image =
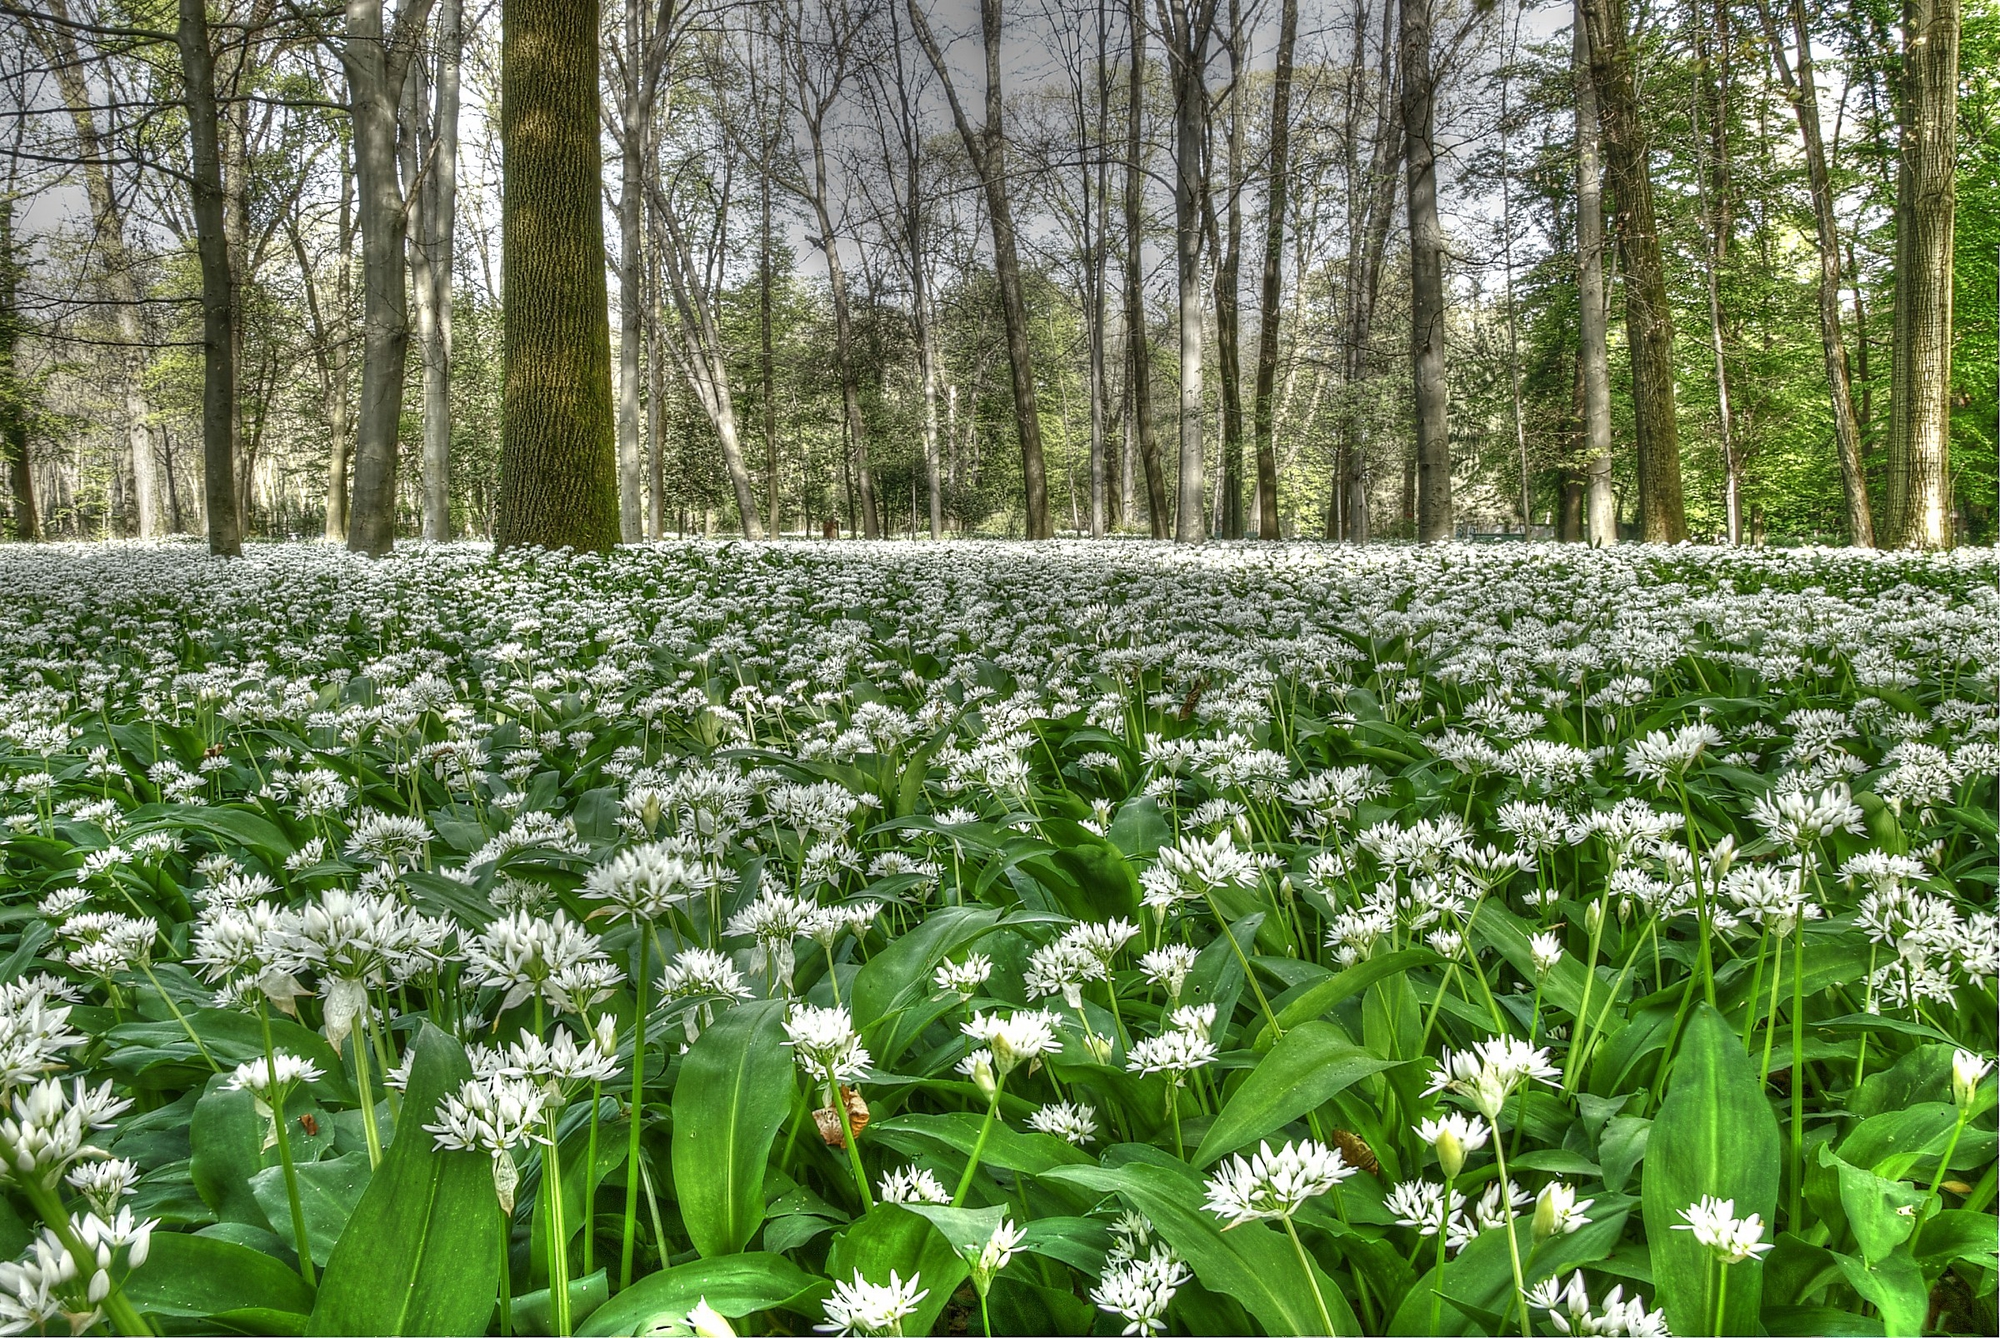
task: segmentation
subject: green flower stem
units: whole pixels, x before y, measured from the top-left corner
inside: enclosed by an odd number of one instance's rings
[[[1178,1106],[1179,1083],[1170,1081],[1167,1093],[1167,1103],[1173,1124],[1177,1155],[1184,1160],[1186,1155]]]
[[[1450,1214],[1450,1202],[1455,1184],[1455,1176],[1446,1176],[1436,1234],[1436,1278],[1433,1284],[1431,1314],[1429,1333],[1440,1333],[1442,1293],[1442,1277],[1446,1259],[1446,1227]]]
[[[865,1169],[859,1155],[856,1136],[837,1082],[830,1074],[826,1085],[830,1103],[840,1122],[843,1140],[864,1212],[873,1208],[873,1201]],[[992,1123],[998,1095],[989,1109],[987,1119],[959,1190],[954,1206],[962,1200],[987,1132]]]
[[[1931,1214],[1933,1203],[1937,1202],[1942,1183],[1961,1136],[1971,1117],[1971,1106],[1959,1107],[1958,1116],[1944,1152],[1940,1157],[1925,1202],[1919,1212],[1916,1226],[1912,1232],[1912,1240],[1920,1232]]]
[[[370,1068],[365,1041],[360,1029],[350,1030],[348,1038],[353,1047],[355,1070],[367,1147],[371,1169],[379,1167],[382,1157],[382,1145],[376,1116]]]
[[[585,1173],[585,1193],[583,1231],[583,1276],[588,1277],[595,1271],[595,1257],[592,1203],[595,1186],[602,1087],[601,1082],[593,1081],[591,1089],[591,1106],[588,1127]]]
[[[162,987],[149,962],[142,959],[139,963],[140,967],[195,1047],[214,1072],[221,1073],[221,1069],[178,1006]]]
[[[962,1207],[971,1187],[974,1175],[997,1117],[998,1095],[997,1090],[994,1099],[990,1102],[965,1169],[957,1186],[951,1203],[952,1207]]]
[[[1802,921],[1794,932],[1793,1003],[1792,1010],[1791,1129],[1791,1187],[1789,1219],[1795,1232],[1802,1224],[1803,1133],[1803,1101],[1805,1076],[1803,1052],[1803,982],[1804,926]]]
[[[1211,892],[1205,889],[1203,895],[1236,956],[1269,1027],[1274,1042],[1283,1038],[1285,1029],[1278,1023],[1263,989],[1240,944],[1236,941],[1231,927]]]
[[[302,1208],[298,1177],[289,1141],[288,1120],[283,1108],[282,1094],[274,1114],[274,1125],[288,1199],[296,1249],[300,1263],[302,1277],[309,1287],[316,1286],[316,1274]]]
[[[628,1115],[629,1123],[625,1202],[622,1231],[619,1287],[621,1291],[631,1285],[636,1235],[644,1085],[646,1048],[647,1008],[646,1001],[648,954],[651,935],[648,927],[640,925],[637,971],[634,978],[635,1004],[631,1094]]]
[[[80,1278],[87,1279],[97,1270],[95,1253],[86,1248],[71,1226],[70,1216],[54,1189],[31,1174],[18,1178],[17,1183],[37,1213],[55,1234],[75,1263]],[[144,1338],[153,1332],[115,1283],[102,1304],[114,1332]],[[0,1136],[0,1155],[11,1165],[17,1154],[10,1140]]]
[[[511,1307],[511,1294],[512,1290],[510,1241],[512,1229],[512,1218],[505,1208],[500,1208],[502,1230],[499,1234],[499,1284],[500,1330],[502,1338],[512,1338],[513,1330]]]
[[[1576,1016],[1576,1025],[1572,1030],[1571,1041],[1563,1089],[1566,1096],[1579,1079],[1583,1024],[1589,1013],[1589,1006],[1596,979],[1596,965],[1600,948],[1609,892],[1597,902],[1598,916],[1590,936],[1583,990]]]
[[[1497,1129],[1493,1144],[1496,1156],[1499,1181],[1499,1196],[1506,1209],[1506,1229],[1510,1262],[1514,1286],[1514,1294],[1501,1316],[1503,1323],[1507,1313],[1517,1303],[1521,1309],[1521,1326],[1522,1338],[1533,1338],[1530,1316],[1525,1297],[1525,1286],[1516,1233],[1516,1217],[1513,1207],[1503,1139],[1497,1136]]]
[[[1322,1332],[1332,1338],[1338,1333],[1332,1320],[1309,1257],[1305,1251],[1290,1215],[1286,1214],[1280,1218],[1290,1239],[1312,1292],[1322,1325]]]
[[[1755,1028],[1757,1012],[1755,1005],[1760,993],[1770,932],[1765,928],[1760,935],[1751,988],[1747,996],[1746,1015],[1742,1032],[1743,1045],[1748,1053]],[[1780,968],[1782,961],[1782,938],[1779,949]],[[1781,969],[1776,969],[1773,975],[1782,975]],[[1774,977],[1773,996],[1775,998],[1776,982]]]
[[[1727,1332],[1725,1326],[1727,1281],[1729,1274],[1729,1263],[1720,1261],[1717,1272],[1716,1297],[1713,1332],[1719,1338]]]
[[[1767,1006],[1766,1032],[1760,1071],[1760,1091],[1768,1082],[1774,1043],[1777,1027],[1776,1011],[1782,976],[1783,940],[1779,939],[1777,960],[1773,965],[1772,977]],[[1753,989],[1748,1006],[1750,1014],[1754,1020],[1757,991]],[[1759,967],[1761,971],[1762,955],[1760,947]]]
[[[548,1201],[548,1233],[547,1248],[553,1321],[557,1338],[567,1338],[572,1329],[568,1278],[567,1240],[562,1199],[562,1173],[555,1115],[547,1116],[549,1141],[543,1147],[544,1187]]]

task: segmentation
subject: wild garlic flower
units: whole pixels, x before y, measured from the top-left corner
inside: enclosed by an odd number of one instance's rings
[[[1108,1264],[1099,1284],[1090,1291],[1090,1298],[1097,1307],[1127,1321],[1123,1335],[1157,1335],[1165,1333],[1167,1311],[1177,1291],[1191,1279],[1192,1273],[1172,1250],[1163,1245],[1155,1245],[1149,1254]]]
[[[1538,981],[1544,980],[1564,958],[1564,949],[1560,938],[1553,932],[1536,932],[1530,938],[1531,966]]]
[[[1559,1182],[1552,1182],[1542,1188],[1537,1198],[1533,1222],[1533,1238],[1538,1241],[1555,1236],[1572,1234],[1592,1220],[1584,1212],[1594,1204],[1594,1199],[1578,1199],[1572,1186]]]
[[[1188,1074],[1214,1061],[1218,1049],[1211,1040],[1194,1032],[1170,1030],[1159,1035],[1144,1038],[1132,1044],[1127,1053],[1126,1069],[1137,1074],[1167,1073],[1176,1087],[1183,1084]]]
[[[1769,839],[1781,848],[1802,852],[1837,832],[1866,834],[1865,813],[1853,800],[1850,787],[1842,781],[1814,795],[1803,792],[1774,792],[1756,797],[1751,804],[1751,818]]]
[[[1108,979],[1106,960],[1066,935],[1036,949],[1031,955],[1023,977],[1029,1000],[1060,994],[1072,1010],[1082,1009],[1082,989],[1089,983]]]
[[[993,968],[992,959],[985,954],[974,952],[961,962],[944,962],[936,969],[933,979],[935,988],[942,993],[955,993],[971,997],[990,976]]]
[[[580,1012],[571,988],[575,982],[562,979],[562,972],[603,957],[595,938],[559,909],[550,920],[523,911],[494,920],[464,945],[468,980],[475,985],[506,988],[498,1009],[501,1013],[532,997],[541,997],[563,1011]]]
[[[0,1182],[54,1186],[76,1160],[95,1151],[86,1147],[89,1132],[112,1127],[116,1117],[131,1106],[131,1100],[114,1096],[110,1080],[93,1089],[77,1078],[67,1092],[60,1081],[50,1078],[13,1093],[6,1113],[0,1120]]]
[[[1484,1039],[1465,1051],[1445,1051],[1435,1068],[1424,1095],[1445,1091],[1468,1098],[1489,1123],[1496,1121],[1508,1098],[1527,1081],[1542,1081],[1553,1086],[1560,1073],[1550,1061],[1549,1049],[1533,1047],[1520,1038],[1503,1036]]]
[[[794,941],[805,934],[814,914],[819,909],[816,901],[773,890],[764,892],[750,905],[732,917],[724,928],[728,936],[748,936],[754,940],[751,971],[769,970],[779,992],[789,994],[795,965]]]
[[[316,1063],[283,1050],[274,1050],[269,1057],[257,1057],[238,1065],[227,1085],[229,1089],[251,1092],[257,1113],[275,1118],[282,1109],[285,1098],[294,1087],[319,1081],[324,1075]]]
[[[1089,1105],[1066,1100],[1042,1106],[1028,1117],[1027,1124],[1033,1130],[1061,1138],[1075,1146],[1081,1147],[1095,1140],[1098,1128],[1095,1109]]]
[[[435,1110],[436,1122],[421,1126],[433,1135],[436,1148],[448,1150],[483,1151],[491,1156],[494,1185],[503,1211],[512,1214],[519,1174],[511,1152],[520,1145],[548,1141],[543,1126],[545,1109],[543,1091],[528,1079],[497,1075],[464,1081],[456,1092],[446,1095]]]
[[[121,1199],[136,1192],[135,1186],[140,1177],[138,1165],[129,1158],[108,1157],[103,1159],[79,1162],[66,1174],[65,1180],[101,1218],[115,1213]]]
[[[1165,990],[1171,999],[1178,999],[1196,960],[1196,951],[1186,944],[1170,944],[1146,953],[1139,958],[1139,968],[1148,983]]]
[[[1453,1180],[1462,1170],[1467,1154],[1486,1146],[1491,1133],[1491,1126],[1479,1119],[1456,1112],[1448,1112],[1437,1117],[1420,1121],[1413,1129],[1418,1139],[1432,1146],[1438,1156],[1441,1173]]]
[[[1248,1160],[1237,1154],[1207,1178],[1205,1209],[1226,1220],[1223,1230],[1250,1221],[1291,1217],[1306,1200],[1328,1192],[1357,1171],[1346,1163],[1340,1151],[1309,1139],[1287,1144],[1274,1154],[1267,1141],[1261,1143],[1258,1152]]]
[[[1385,1196],[1384,1204],[1398,1225],[1416,1229],[1422,1237],[1432,1237],[1457,1218],[1466,1204],[1466,1196],[1453,1188],[1448,1195],[1444,1185],[1429,1180],[1414,1180],[1397,1183]]]
[[[906,1204],[914,1203],[942,1205],[950,1204],[951,1194],[930,1169],[911,1166],[884,1172],[878,1182],[876,1193],[878,1200],[889,1203]]]
[[[1209,839],[1187,835],[1174,845],[1160,849],[1155,863],[1140,875],[1144,904],[1160,915],[1185,900],[1198,899],[1220,888],[1247,886],[1256,881],[1260,870],[1248,852],[1236,848],[1228,828]]]
[[[1952,1089],[1954,1102],[1963,1112],[1972,1105],[1981,1081],[1994,1067],[1994,1061],[1961,1048],[1954,1050],[1952,1062]]]
[[[982,1296],[986,1295],[994,1278],[1008,1266],[1014,1255],[1026,1238],[1026,1232],[1010,1219],[1003,1219],[980,1249],[976,1256],[968,1260],[971,1266],[972,1280],[976,1290]]]
[[[1043,1010],[1017,1010],[1003,1020],[998,1014],[978,1013],[960,1027],[964,1034],[984,1043],[990,1052],[996,1075],[1002,1083],[1019,1066],[1032,1063],[1045,1054],[1060,1053],[1063,1044],[1055,1036],[1061,1020],[1056,1014]]]
[[[382,813],[365,808],[353,824],[344,852],[350,857],[364,860],[396,870],[415,868],[421,864],[432,833],[431,825],[422,818]]]
[[[615,920],[630,919],[646,923],[656,922],[674,908],[702,895],[719,882],[718,870],[703,860],[688,858],[686,852],[671,842],[630,847],[591,869],[581,893],[585,898],[602,902]]]
[[[1725,744],[1723,734],[1705,721],[1681,726],[1672,730],[1654,731],[1627,746],[1625,769],[1627,775],[1663,789],[1671,782],[1680,780],[1707,753]]]
[[[1612,1287],[1599,1307],[1592,1308],[1582,1271],[1578,1270],[1565,1285],[1559,1278],[1548,1278],[1528,1289],[1524,1296],[1528,1306],[1548,1312],[1550,1322],[1560,1333],[1578,1338],[1670,1338],[1664,1314],[1660,1311],[1648,1312],[1641,1297],[1623,1301],[1623,1284]]]
[[[872,1058],[855,1033],[851,1015],[845,1007],[827,1007],[799,1004],[794,1006],[784,1025],[798,1065],[813,1081],[852,1085],[861,1081],[871,1067]]]
[[[919,1288],[920,1274],[914,1273],[906,1282],[892,1269],[887,1285],[870,1283],[858,1269],[851,1281],[835,1281],[830,1293],[822,1303],[827,1322],[815,1325],[817,1332],[842,1335],[902,1335],[902,1320],[913,1314],[929,1292],[928,1288]]]
[[[1759,1214],[1753,1213],[1739,1219],[1735,1215],[1734,1200],[1704,1195],[1700,1200],[1680,1210],[1683,1221],[1672,1225],[1672,1229],[1691,1231],[1698,1242],[1712,1251],[1723,1264],[1733,1264],[1771,1250],[1775,1244],[1763,1242],[1764,1224]]]
[[[70,1007],[66,1004],[51,1004],[49,991],[37,988],[18,990],[0,988],[0,1096],[53,1069],[63,1067],[62,1052],[82,1043],[87,1039],[69,1026]]]

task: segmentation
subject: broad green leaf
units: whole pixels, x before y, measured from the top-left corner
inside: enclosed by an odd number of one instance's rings
[[[1390,1324],[1391,1334],[1458,1334],[1468,1332],[1467,1317],[1497,1316],[1503,1313],[1513,1292],[1513,1268],[1504,1228],[1484,1230],[1444,1266],[1437,1329],[1431,1328],[1431,1316],[1436,1289],[1435,1237],[1426,1239],[1416,1262],[1430,1265],[1403,1299]],[[1628,1217],[1622,1209],[1599,1217],[1573,1233],[1534,1244],[1530,1216],[1518,1216],[1515,1228],[1524,1284],[1528,1286],[1605,1258],[1618,1243]]]
[[[122,1284],[127,1298],[142,1312],[171,1316],[206,1317],[234,1310],[258,1308],[304,1315],[313,1307],[313,1292],[296,1272],[274,1257],[244,1245],[212,1237],[157,1230],[152,1235],[147,1261]]]
[[[545,1287],[511,1299],[512,1323],[517,1334],[554,1333],[551,1302],[552,1288]],[[571,1280],[567,1286],[573,1326],[581,1324],[609,1299],[608,1270],[600,1267],[588,1276]]]
[[[969,1158],[984,1117],[967,1112],[952,1112],[943,1114],[914,1114],[895,1117],[870,1127],[868,1138],[902,1150],[928,1152],[943,1148]],[[1058,1165],[1084,1163],[1091,1159],[1062,1139],[1047,1134],[1018,1132],[996,1121],[981,1155],[981,1164],[1003,1170],[1039,1174]]]
[[[1218,1220],[1202,1211],[1200,1180],[1184,1163],[1177,1170],[1147,1158],[1116,1166],[1072,1166],[1053,1169],[1042,1178],[1118,1196],[1132,1210],[1143,1214],[1189,1266],[1205,1288],[1240,1302],[1269,1334],[1317,1334],[1325,1330],[1299,1260],[1281,1230],[1256,1221],[1221,1232]],[[1316,1279],[1336,1326],[1341,1332],[1354,1333],[1360,1329],[1335,1284],[1315,1266]],[[1135,1156],[1153,1149],[1131,1147]]]
[[[1338,1004],[1361,993],[1377,981],[1438,960],[1436,954],[1425,948],[1411,948],[1358,963],[1326,979],[1306,987],[1275,1006],[1278,1025],[1288,1032],[1301,1023],[1321,1017]],[[1267,1024],[1255,1037],[1254,1047],[1261,1050],[1270,1048],[1274,1040]]]
[[[1818,1163],[1837,1174],[1840,1202],[1863,1258],[1871,1264],[1881,1260],[1909,1239],[1915,1224],[1914,1210],[1928,1198],[1922,1190],[1900,1181],[1890,1181],[1846,1162],[1823,1143],[1818,1146]]]
[[[1842,1274],[1855,1291],[1879,1310],[1886,1338],[1917,1338],[1924,1333],[1929,1310],[1929,1288],[1919,1267],[1906,1249],[1898,1249],[1882,1259],[1868,1263],[1843,1253],[1839,1258]]]
[[[1401,1061],[1383,1058],[1351,1044],[1337,1028],[1320,1021],[1307,1021],[1289,1031],[1257,1064],[1228,1100],[1204,1136],[1192,1162],[1202,1167],[1273,1132],[1317,1107],[1368,1075],[1396,1067]]]
[[[576,1330],[580,1338],[622,1338],[667,1323],[683,1323],[688,1312],[704,1299],[712,1309],[733,1319],[780,1307],[812,1319],[819,1318],[819,1300],[830,1288],[824,1280],[808,1274],[780,1254],[750,1252],[690,1262],[643,1277],[592,1313]]]
[[[830,1282],[848,1281],[858,1275],[879,1286],[889,1283],[892,1271],[904,1282],[917,1278],[927,1293],[903,1325],[906,1333],[929,1334],[954,1290],[969,1273],[969,1267],[940,1232],[924,1218],[896,1204],[878,1203],[857,1221],[837,1234],[828,1252],[825,1271]]]
[[[413,1037],[401,1132],[390,1145],[325,1268],[309,1328],[316,1334],[456,1334],[485,1332],[498,1291],[502,1220],[493,1184],[491,1159],[482,1153],[440,1150],[421,1125],[430,1121],[439,1101],[472,1075],[462,1047],[426,1021]]]
[[[1686,1208],[1706,1195],[1732,1200],[1737,1217],[1758,1213],[1770,1231],[1779,1192],[1780,1138],[1777,1124],[1737,1034],[1717,1010],[1702,1003],[1694,1008],[1672,1069],[1667,1094],[1649,1135],[1642,1186],[1645,1226],[1657,1292],[1673,1332],[1688,1334],[1709,1331],[1713,1321],[1711,1252],[1687,1230],[1673,1230]],[[1731,1267],[1723,1332],[1754,1333],[1762,1289],[1762,1265],[1752,1259]]]
[[[685,1058],[673,1095],[672,1159],[683,1224],[693,1245],[705,1257],[743,1251],[763,1219],[765,1170],[774,1137],[792,1108],[795,1096],[793,1055],[784,1042],[784,1001],[744,1002],[724,1012],[696,1041]]]
[[[371,1179],[366,1152],[356,1152],[321,1161],[305,1162],[296,1166],[301,1208],[314,1261],[326,1262]],[[283,1165],[262,1169],[251,1178],[251,1189],[273,1232],[290,1247],[295,1241]]]
[[[265,1214],[255,1195],[251,1180],[266,1167],[262,1146],[269,1120],[255,1111],[251,1092],[229,1089],[227,1075],[212,1075],[190,1122],[191,1153],[190,1174],[196,1189],[220,1220],[265,1226]]]
[[[857,1027],[864,1031],[889,1015],[894,1008],[929,996],[930,978],[938,963],[989,930],[1000,918],[998,911],[982,907],[944,907],[931,912],[923,921],[874,956],[856,974],[850,986],[848,1002]],[[878,1044],[875,1052],[878,1063],[892,1063],[895,1057]]]
[[[1913,1166],[1927,1155],[1942,1155],[1944,1143],[1957,1121],[1957,1108],[1945,1102],[1923,1102],[1904,1109],[1890,1111],[1863,1120],[1841,1140],[1838,1151],[1845,1161],[1888,1178],[1900,1179],[1909,1175]]]
[[[1915,1247],[1915,1254],[1919,1261],[1938,1267],[1957,1261],[1964,1261],[1990,1272],[1996,1268],[1996,1252],[2000,1252],[2000,1243],[1996,1243],[1995,1220],[1991,1213],[1953,1209],[1938,1212],[1926,1222]]]

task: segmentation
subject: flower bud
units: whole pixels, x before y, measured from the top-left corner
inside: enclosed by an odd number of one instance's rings
[[[1595,935],[1601,930],[1604,916],[1604,907],[1602,901],[1592,902],[1586,909],[1585,916],[1585,927],[1587,932]]]
[[[1952,1066],[1952,1086],[1954,1103],[1963,1111],[1970,1107],[1981,1081],[1993,1067],[1993,1062],[1963,1048],[1954,1051]]]
[[[1447,1126],[1439,1131],[1434,1146],[1439,1160],[1440,1170],[1447,1180],[1454,1179],[1462,1170],[1468,1151],[1455,1131]]]
[[[1112,1053],[1112,1042],[1107,1038],[1095,1035],[1087,1035],[1084,1039],[1084,1045],[1098,1064],[1109,1064]]]
[[[997,1101],[1000,1089],[992,1064],[985,1055],[980,1055],[974,1061],[970,1075],[975,1086],[989,1105]]]
[[[727,1318],[712,1308],[703,1296],[686,1317],[688,1326],[698,1338],[736,1338],[736,1333]]]

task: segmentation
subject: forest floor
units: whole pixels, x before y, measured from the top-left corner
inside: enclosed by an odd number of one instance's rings
[[[0,547],[0,1163],[0,1331],[103,1322],[115,1331],[1157,1333],[1994,1332],[1997,773],[2000,601],[1992,552],[1414,546],[687,543],[579,557],[416,545],[374,562],[323,545],[259,545],[224,563],[184,546]]]

